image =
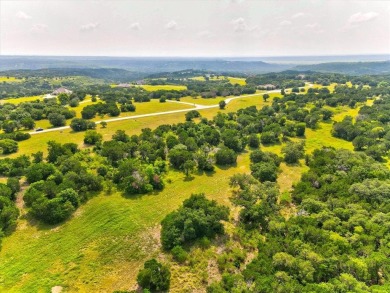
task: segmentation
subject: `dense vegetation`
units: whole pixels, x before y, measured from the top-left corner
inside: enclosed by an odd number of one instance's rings
[[[388,243],[389,192],[388,194],[390,170],[384,166],[363,154],[357,154],[349,151],[324,148],[315,151],[308,161],[309,171],[303,174],[301,181],[297,184],[293,192],[292,202],[295,206],[295,214],[287,219],[281,216],[280,207],[277,203],[278,187],[268,182],[262,184],[247,175],[238,174],[231,178],[231,185],[236,188],[232,199],[233,203],[241,207],[239,225],[244,228],[238,232],[243,240],[245,233],[260,233],[263,237],[259,238],[256,258],[237,274],[222,269],[223,278],[221,282],[210,286],[207,292],[231,292],[237,290],[243,292],[368,292],[388,282],[390,270]],[[381,290],[376,292],[385,292],[389,288]]]

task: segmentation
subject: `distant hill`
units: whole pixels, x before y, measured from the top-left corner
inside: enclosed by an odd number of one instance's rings
[[[26,69],[14,70],[10,70],[4,71],[0,73],[2,75],[6,75],[18,77],[28,77],[32,76],[37,77],[46,77],[69,76],[84,76],[93,78],[102,79],[108,81],[128,81],[135,80],[143,78],[146,75],[144,74],[128,71],[123,69],[109,68],[99,68],[95,69],[91,68],[50,68],[48,69],[38,69],[34,70]]]
[[[390,73],[390,61],[385,61],[381,62],[337,62],[325,63],[310,65],[300,65],[293,68],[295,70],[300,70],[322,72],[327,72],[348,74],[355,75],[378,74],[385,74]]]
[[[232,72],[255,73],[260,73],[280,71],[288,69],[293,66],[287,65],[271,64],[260,61],[241,61],[227,60],[215,58],[148,58],[114,57],[40,57],[18,56],[0,56],[0,71],[8,70],[29,69],[67,68],[112,68],[130,70],[128,71],[146,73],[171,72],[189,69],[198,70],[203,70],[219,72]]]

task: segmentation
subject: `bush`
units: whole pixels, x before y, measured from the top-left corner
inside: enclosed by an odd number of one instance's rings
[[[186,121],[192,121],[193,117],[194,118],[202,117],[201,116],[199,112],[195,110],[193,110],[189,111],[189,112],[185,114]]]
[[[260,145],[260,141],[257,135],[256,134],[252,134],[249,136],[248,145],[252,148],[258,148]]]
[[[158,262],[154,259],[150,259],[144,263],[144,269],[140,270],[137,276],[137,281],[140,287],[147,289],[153,292],[168,291],[170,284],[170,277],[171,275],[168,267]]]
[[[85,134],[84,141],[85,144],[95,145],[100,142],[101,142],[103,137],[102,134],[95,132],[97,131],[92,130],[88,130]]]
[[[185,200],[182,207],[166,216],[162,222],[161,239],[163,248],[169,250],[179,245],[192,242],[203,237],[212,238],[216,235],[224,233],[224,229],[221,221],[228,219],[229,212],[228,208],[217,204],[216,201],[210,201],[202,194],[193,194],[189,199]]]
[[[232,150],[226,147],[223,147],[217,151],[215,155],[216,163],[216,164],[221,165],[231,165],[236,163],[237,159],[237,154]]]
[[[18,144],[16,141],[9,139],[2,139],[4,140],[0,140],[0,149],[2,150],[2,154],[9,154],[14,153],[18,151]]]
[[[70,124],[71,129],[76,132],[83,131],[87,130],[87,125],[88,120],[80,118],[73,118]]]
[[[171,252],[173,256],[174,260],[180,263],[184,263],[187,259],[188,257],[188,253],[180,246],[178,245],[173,248],[172,248]]]

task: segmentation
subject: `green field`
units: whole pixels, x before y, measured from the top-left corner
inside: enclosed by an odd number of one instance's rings
[[[246,85],[246,79],[244,78],[238,78],[232,77],[228,77],[229,82],[232,84],[237,84],[242,85],[240,86]]]
[[[146,91],[150,91],[167,90],[174,90],[179,91],[186,90],[187,88],[186,86],[176,85],[142,85],[138,86],[140,87],[146,90]]]
[[[208,99],[200,97],[200,96],[195,98],[193,97],[188,96],[186,97],[180,98],[180,101],[184,102],[197,104],[204,105],[216,105],[221,101],[226,99],[228,97],[224,97],[208,98]]]
[[[14,77],[0,76],[0,82],[5,82],[9,83],[16,82],[23,82],[24,79],[18,79]]]
[[[18,104],[24,102],[30,102],[38,100],[43,100],[43,96],[26,96],[28,97],[12,98],[1,100],[1,103],[5,103]]]
[[[241,78],[221,76],[213,76],[209,78],[209,80],[214,81],[223,80],[227,79],[232,84],[246,85],[246,80],[245,78]],[[191,79],[199,81],[204,81],[206,80],[204,76],[198,76],[190,78]]]

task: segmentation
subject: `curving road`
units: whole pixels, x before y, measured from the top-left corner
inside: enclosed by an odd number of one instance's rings
[[[94,122],[99,125],[103,121],[108,122],[106,123],[125,120],[136,119],[140,118],[157,116],[177,113],[188,112],[192,110],[198,110],[214,108],[218,108],[219,106],[218,104],[214,105],[203,105],[185,102],[167,100],[167,102],[184,104],[192,106],[192,108],[178,110],[174,110],[162,112],[158,112],[131,116],[112,118]],[[260,93],[233,97],[225,99],[226,104],[228,104],[232,101],[238,99],[256,96],[260,96],[266,93],[280,93],[280,89],[278,90],[273,90]],[[29,132],[29,134],[33,135],[37,134],[41,134],[54,131],[60,131],[65,130],[70,128],[70,126],[64,126],[62,127],[52,128],[39,131]]]

